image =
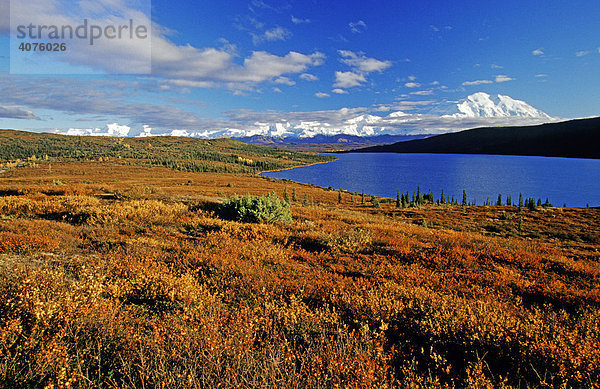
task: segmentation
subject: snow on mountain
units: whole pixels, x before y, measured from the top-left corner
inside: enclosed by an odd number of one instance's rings
[[[496,117],[515,117],[534,118],[551,119],[551,117],[542,111],[535,108],[523,101],[514,99],[508,96],[498,95],[493,97],[486,93],[482,92],[478,92],[469,96],[464,100],[456,105],[459,112],[449,116],[457,118],[476,118],[485,117],[489,118]]]
[[[399,111],[392,112],[386,116],[379,116],[366,113],[365,110],[344,108],[328,111],[282,113],[278,115],[254,113],[246,117],[241,115],[233,121],[220,123],[214,128],[192,129],[173,129],[165,130],[153,129],[146,125],[136,128],[115,123],[109,124],[104,128],[84,129],[70,129],[61,133],[73,135],[138,136],[178,136],[202,138],[232,137],[239,138],[257,136],[276,138],[312,138],[319,135],[331,136],[344,135],[361,136],[432,134],[458,131],[470,128],[489,126],[531,125],[549,122],[558,120],[522,101],[503,95],[492,96],[483,92],[478,92],[457,103],[455,107],[456,113],[444,115],[416,114]]]

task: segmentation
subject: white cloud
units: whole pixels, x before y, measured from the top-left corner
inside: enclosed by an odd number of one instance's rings
[[[267,30],[260,35],[256,34],[252,34],[253,42],[256,45],[266,41],[268,42],[277,41],[283,41],[289,39],[292,35],[291,31],[287,29],[278,26],[274,28]]]
[[[543,78],[548,77],[548,74],[536,74],[535,77],[539,78]]]
[[[514,80],[514,78],[512,78],[506,75],[497,75],[495,79],[496,82],[499,83],[510,81]]]
[[[327,93],[322,92],[318,92],[314,94],[316,95],[315,96],[319,98],[327,98],[331,96]]]
[[[291,18],[292,23],[295,24],[300,24],[311,23],[311,20],[307,18],[308,19],[305,19],[297,18],[292,15]]]
[[[407,78],[411,81],[415,81],[417,77],[413,75],[412,75]]]
[[[174,44],[169,38],[174,32],[160,25],[151,23],[148,16],[135,9],[126,8],[121,0],[100,0],[93,2],[86,0],[75,0],[72,7],[59,7],[63,2],[54,0],[40,2],[28,6],[25,17],[33,24],[78,25],[81,18],[88,16],[85,12],[95,7],[114,9],[119,9],[123,17],[132,18],[140,23],[146,22],[152,26],[152,75],[166,80],[165,84],[169,84],[194,88],[227,88],[233,90],[250,90],[259,84],[282,76],[306,72],[310,67],[322,65],[325,56],[321,53],[304,54],[292,51],[280,56],[263,51],[256,51],[244,58],[238,58],[235,47],[226,41],[221,41],[222,47],[196,47],[189,44],[183,45]],[[69,64],[84,66],[108,73],[130,73],[144,66],[144,58],[138,47],[127,44],[127,40],[114,40],[102,50],[106,55],[90,55],[89,50],[78,47],[68,51],[73,54],[65,59]],[[280,26],[263,33],[260,39],[271,40],[285,39],[291,33]],[[5,0],[0,0],[0,4],[5,5]]]
[[[279,77],[274,80],[274,82],[277,84],[281,84],[285,85],[292,86],[296,85],[296,82],[292,80],[287,77]]]
[[[315,75],[307,73],[303,73],[298,77],[306,81],[316,81],[319,79]]]
[[[412,82],[407,82],[409,83],[405,83],[404,86],[408,88],[416,88],[421,86],[421,84],[420,83]]]
[[[476,85],[489,84],[493,83],[493,81],[487,80],[476,80],[472,81],[466,81],[461,84],[464,86],[471,86]]]
[[[591,53],[590,51],[579,51],[574,54],[578,57],[580,57],[585,56]]]
[[[439,81],[434,81],[430,83],[430,85],[435,86],[439,85],[440,84]]]
[[[348,94],[348,92],[346,90],[338,88],[336,88],[332,90],[332,93],[341,94]]]
[[[277,87],[274,87],[273,90],[274,92],[279,93],[283,93],[281,89]]]
[[[40,119],[37,115],[31,111],[17,106],[4,106],[0,105],[0,118],[21,119]]]
[[[420,90],[422,91],[418,91],[410,92],[411,95],[416,95],[425,96],[432,95],[434,93],[433,90]]]
[[[542,48],[540,48],[533,50],[532,53],[535,57],[536,56],[544,55],[544,52]]]
[[[344,88],[348,88],[358,86],[367,81],[363,74],[359,74],[352,72],[346,72],[336,71],[335,74],[336,80],[334,84],[334,87]]]
[[[349,25],[350,29],[352,33],[361,33],[365,31],[366,31],[367,27],[366,23],[364,21],[360,20],[356,22],[350,22]]]
[[[380,72],[384,71],[392,65],[391,61],[384,61],[378,60],[374,58],[367,58],[364,54],[360,53],[356,53],[349,50],[340,50],[339,53],[343,58],[341,62],[351,67],[357,71],[367,74],[375,71]]]
[[[493,69],[503,69],[504,67],[500,65],[494,64],[492,64],[491,67]]]

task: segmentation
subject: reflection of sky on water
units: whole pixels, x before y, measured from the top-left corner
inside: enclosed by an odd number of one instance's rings
[[[437,199],[443,189],[447,197],[454,195],[457,200],[461,201],[463,189],[467,191],[469,201],[476,199],[478,204],[483,204],[488,196],[491,202],[496,202],[498,194],[502,194],[503,200],[510,194],[513,201],[518,201],[520,192],[525,198],[530,197],[541,198],[543,202],[547,198],[555,205],[583,206],[587,205],[600,206],[600,160],[513,156],[426,154],[357,153],[336,155],[339,159],[333,162],[266,174],[271,177],[290,179],[295,181],[348,190],[390,197],[395,197],[398,190],[412,194],[419,186],[423,192],[432,191]]]

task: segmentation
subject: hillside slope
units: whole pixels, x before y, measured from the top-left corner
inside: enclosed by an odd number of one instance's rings
[[[515,127],[479,128],[417,140],[396,143],[384,146],[376,146],[353,150],[353,152],[377,152],[476,154],[522,155],[582,158],[600,158],[600,118],[590,118],[535,126]]]
[[[149,166],[162,166],[182,171],[201,172],[218,172],[257,173],[262,171],[282,169],[322,162],[331,161],[333,157],[298,152],[251,145],[230,139],[218,139],[206,140],[182,137],[168,137],[164,136],[135,138],[96,136],[72,136],[42,133],[34,133],[11,130],[0,130],[0,161],[24,160],[32,157],[82,161],[103,159],[118,160],[125,164],[131,164]]]

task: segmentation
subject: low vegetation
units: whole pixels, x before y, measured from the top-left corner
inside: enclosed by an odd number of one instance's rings
[[[243,197],[238,196],[234,196],[224,201],[219,207],[219,212],[222,217],[236,221],[252,223],[260,223],[291,222],[292,220],[289,203],[280,199],[276,194],[272,193],[271,194],[259,196],[252,196],[248,195]]]
[[[457,206],[425,202],[417,206],[397,207],[394,201],[354,195],[347,192],[249,176],[178,171],[111,162],[40,162],[38,166],[23,167],[3,173],[0,183],[0,387],[101,387],[105,388],[176,387],[313,387],[531,388],[552,387],[594,388],[600,386],[600,209],[511,206]]]

